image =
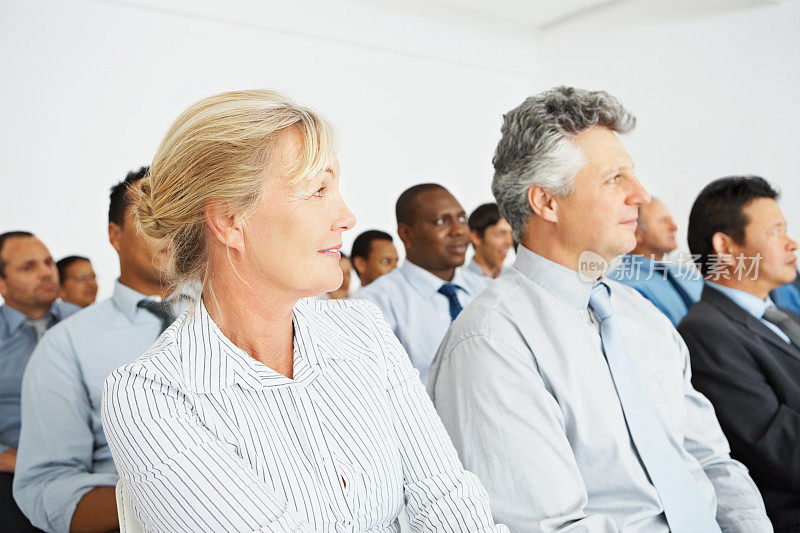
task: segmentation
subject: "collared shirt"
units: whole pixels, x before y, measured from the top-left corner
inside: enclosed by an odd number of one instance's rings
[[[609,278],[634,288],[668,317],[673,325],[677,325],[686,314],[691,306],[699,300],[702,292],[703,284],[703,279],[699,272],[691,265],[677,265],[653,261],[649,258],[632,254],[626,254],[620,257],[619,265],[607,275]],[[666,277],[671,276],[671,280]]]
[[[137,306],[146,296],[117,281],[112,298],[91,305],[48,331],[38,345],[24,374],[22,390],[22,425],[14,483],[14,496],[19,506],[35,526],[51,532],[67,532],[76,506],[85,493],[98,486],[115,486],[118,477],[101,423],[100,412],[104,380],[113,370],[143,354],[157,338],[161,329],[161,320],[150,312]]]
[[[28,317],[21,312],[7,305],[1,305],[0,310],[0,453],[11,448],[17,448],[20,430],[20,395],[23,372],[38,341],[38,336],[34,326],[27,323]],[[49,311],[42,317],[48,326],[52,326],[68,316],[80,310],[78,306],[60,301],[53,304]]]
[[[512,271],[498,279],[456,319],[433,364],[429,392],[466,468],[478,475],[489,493],[495,519],[506,523],[512,531],[535,531],[650,532],[668,532],[660,501],[633,446],[603,351],[597,323],[588,307],[592,283],[582,282],[577,273],[521,247]],[[743,466],[729,457],[729,447],[708,400],[692,388],[687,348],[667,318],[632,289],[610,280],[604,280],[610,288],[610,298],[629,354],[638,371],[670,441],[697,482],[724,531],[753,532],[772,531],[759,492]]]
[[[430,365],[442,340],[451,323],[448,300],[446,296],[437,292],[445,281],[408,260],[400,267],[380,277],[366,287],[360,289],[353,295],[353,299],[364,298],[376,304],[407,352],[414,367],[418,370],[423,384],[427,384]],[[489,279],[458,267],[451,282],[458,287],[457,295],[463,308],[489,285]]]
[[[770,296],[776,306],[789,310],[797,314],[800,314],[800,273],[798,273],[798,277],[791,283],[777,288],[770,292]]]
[[[465,270],[469,271],[486,278],[491,279],[495,279],[487,275],[484,271],[482,266],[476,262],[474,257],[467,265],[463,267]],[[504,273],[507,269],[507,267],[501,267],[500,274]]]
[[[463,470],[454,450],[403,349],[374,306],[365,302],[300,300],[293,309],[293,380],[250,357],[223,335],[202,304],[179,318],[144,356],[114,372],[106,382],[103,421],[116,464],[131,495],[134,513],[151,531],[398,532],[397,517],[405,501],[414,531],[507,532],[507,528],[493,526],[487,496],[474,475]]]
[[[757,319],[763,324],[769,328],[787,343],[791,343],[789,338],[776,324],[764,319],[764,314],[768,307],[775,307],[775,305],[769,296],[764,300],[752,294],[733,288],[725,286],[710,281],[706,281],[709,286],[721,292],[749,314]]]

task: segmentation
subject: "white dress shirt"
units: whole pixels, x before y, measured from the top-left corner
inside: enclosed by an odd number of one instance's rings
[[[448,298],[444,295],[437,292],[445,281],[408,260],[400,267],[380,277],[367,286],[360,289],[351,297],[355,299],[366,299],[376,304],[407,352],[414,367],[418,370],[423,384],[427,384],[430,365],[442,340],[451,323]],[[491,280],[462,268],[457,268],[451,283],[457,286],[457,296],[462,307],[466,307],[477,295],[484,290]]]
[[[405,499],[412,531],[507,532],[506,527],[493,525],[486,494],[473,474],[465,471],[403,349],[374,306],[364,302],[302,300],[293,310],[294,342],[293,379],[289,379],[247,355],[223,335],[200,301],[193,312],[181,316],[143,357],[115,371],[106,382],[102,421],[120,475],[130,490],[134,513],[149,531],[399,532],[398,516]]]
[[[460,315],[444,340],[431,370],[430,394],[466,468],[476,473],[488,490],[495,519],[506,523],[512,531],[668,532],[660,501],[635,450],[603,352],[596,316],[587,308],[593,283],[583,282],[576,273],[521,247],[513,268],[499,278]],[[760,494],[743,465],[729,457],[729,448],[709,401],[693,389],[687,348],[667,317],[633,289],[605,279],[627,350],[671,442],[701,489],[723,530],[747,533],[772,531]]]

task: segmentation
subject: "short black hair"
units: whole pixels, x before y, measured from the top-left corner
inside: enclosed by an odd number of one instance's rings
[[[432,183],[423,183],[411,187],[405,190],[398,198],[395,209],[396,213],[396,217],[398,225],[402,223],[410,225],[414,224],[415,214],[415,206],[416,198],[422,193],[435,189],[448,190],[440,184]]]
[[[735,242],[741,244],[744,240],[745,228],[749,221],[742,211],[745,206],[754,199],[763,198],[778,199],[779,193],[764,179],[757,176],[729,176],[712,181],[700,192],[691,209],[687,233],[689,248],[703,276],[707,275],[712,265],[709,257],[715,254],[712,241],[713,235],[718,232],[728,235]]]
[[[363,232],[357,236],[353,243],[351,254],[351,258],[361,257],[366,260],[371,252],[372,242],[376,240],[387,240],[393,243],[393,239],[391,235],[381,230],[372,229]],[[353,261],[353,268],[360,277],[360,275]]]
[[[63,258],[56,262],[56,266],[59,274],[59,279],[63,281],[66,275],[66,272],[69,266],[79,261],[84,261],[91,262],[88,258],[82,256],[72,255]]]
[[[4,260],[2,258],[2,250],[6,241],[12,238],[23,237],[36,237],[33,233],[27,231],[19,230],[14,230],[16,231],[11,231],[0,234],[0,277],[5,278],[5,269],[6,265]]]
[[[469,216],[468,223],[470,230],[478,233],[480,237],[484,236],[485,231],[488,227],[493,226],[499,222],[502,217],[501,217],[497,203],[485,203],[476,208]]]
[[[124,225],[125,212],[132,202],[128,193],[131,186],[146,176],[149,171],[149,166],[143,166],[136,171],[130,171],[124,179],[112,187],[110,193],[110,199],[108,217],[110,223],[112,222],[121,227]]]

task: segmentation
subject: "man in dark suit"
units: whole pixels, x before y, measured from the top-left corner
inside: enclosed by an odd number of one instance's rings
[[[770,291],[793,280],[797,274],[795,252],[799,245],[786,234],[786,222],[776,200],[778,194],[762,177],[744,176],[718,179],[703,189],[692,207],[688,231],[689,246],[706,281],[700,302],[694,305],[677,327],[690,351],[694,386],[711,400],[731,447],[731,455],[746,465],[762,493],[768,513],[777,531],[800,532],[800,316],[775,306],[769,296]]]

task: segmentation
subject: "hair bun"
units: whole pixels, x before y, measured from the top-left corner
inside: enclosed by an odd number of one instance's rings
[[[162,238],[166,236],[163,226],[155,213],[151,178],[149,174],[137,184],[137,193],[136,212],[138,223],[141,229],[146,235],[156,238]]]

